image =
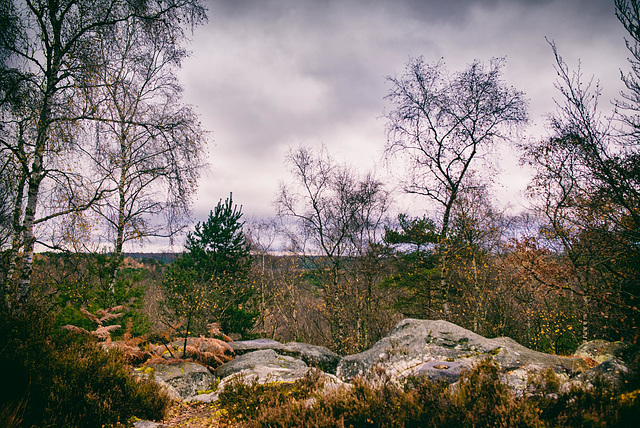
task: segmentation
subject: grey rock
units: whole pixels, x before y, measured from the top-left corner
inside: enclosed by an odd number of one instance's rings
[[[380,366],[393,378],[403,378],[416,375],[423,375],[434,380],[456,381],[462,369],[471,367],[481,360],[487,358],[493,358],[505,371],[512,371],[524,366],[533,364],[553,368],[556,372],[573,374],[585,369],[586,365],[582,359],[555,356],[531,350],[508,338],[488,339],[454,324],[441,320],[427,320],[405,319],[399,323],[389,334],[378,342],[369,350],[342,358],[337,369],[337,376],[345,382],[370,371],[373,366]],[[443,371],[435,368],[440,362],[446,364],[455,363],[453,371]]]
[[[567,386],[575,386],[588,389],[598,384],[598,381],[602,381],[606,386],[617,392],[627,391],[633,389],[635,372],[626,365],[623,361],[618,358],[614,357],[603,362],[595,367],[576,376]]]
[[[263,349],[238,356],[232,361],[217,368],[214,374],[223,378],[215,391],[191,397],[188,401],[211,402],[217,400],[220,393],[230,384],[237,382],[265,384],[270,383],[292,383],[308,375],[314,368],[310,367],[302,360],[285,355],[281,355],[272,349]],[[342,385],[341,381],[334,376],[320,371],[319,375],[324,379],[326,385]]]
[[[214,375],[205,367],[199,364],[191,362],[183,362],[176,364],[161,364],[149,365],[144,371],[146,375],[150,375],[157,382],[165,388],[172,398],[187,399],[197,395],[202,391],[210,390],[216,379]]]
[[[259,350],[264,350],[268,349],[279,350],[283,348],[283,343],[270,339],[266,339],[261,339],[250,340],[230,342],[230,345],[236,354],[240,355]]]
[[[638,350],[632,345],[628,343],[619,341],[617,342],[610,342],[603,340],[596,340],[587,342],[578,347],[573,356],[584,358],[589,358],[599,363],[600,363],[617,358],[624,361],[630,362],[629,360],[633,359],[633,356],[637,357]]]
[[[341,359],[339,355],[325,347],[311,345],[295,342],[290,342],[285,344],[281,352],[284,354],[301,359],[308,365],[319,369],[326,373],[335,374],[339,363]]]
[[[307,364],[298,359],[276,353],[273,349],[267,349],[263,350],[255,351],[236,357],[234,360],[219,367],[215,371],[216,376],[223,378],[239,372],[248,370],[265,376],[269,374],[279,377],[283,376],[286,377],[290,374],[295,372],[302,371],[306,372],[308,368]]]
[[[462,362],[447,362],[436,360],[432,360],[417,367],[414,373],[417,376],[424,376],[434,381],[441,381],[449,383],[456,382],[459,378],[462,370],[470,368],[469,365]]]
[[[296,342],[290,342],[283,344],[277,341],[268,339],[257,339],[254,340],[231,342],[230,345],[236,354],[239,355],[259,350],[271,349],[281,355],[285,355],[300,359],[310,366],[318,368],[326,373],[335,374],[339,362],[341,358],[339,355],[325,347]]]
[[[640,366],[640,353],[638,347],[626,342],[619,341],[615,342],[610,342],[603,340],[595,340],[582,344],[573,355],[585,359],[596,366],[577,376],[569,385],[588,388],[594,385],[598,378],[615,391],[625,391],[637,388],[639,384]]]
[[[156,422],[143,420],[140,420],[133,423],[134,428],[169,428],[169,426],[168,425]]]

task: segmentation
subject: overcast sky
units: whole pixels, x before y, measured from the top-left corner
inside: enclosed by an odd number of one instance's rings
[[[391,87],[384,77],[401,73],[409,57],[423,56],[429,63],[443,58],[451,72],[461,70],[471,61],[505,56],[504,80],[527,94],[532,124],[521,138],[538,138],[544,135],[544,115],[554,110],[554,82],[553,55],[544,37],[554,40],[567,63],[574,68],[580,58],[585,75],[596,75],[604,88],[602,102],[603,106],[622,89],[619,79],[619,68],[627,69],[624,31],[614,15],[613,0],[314,0],[212,0],[208,2],[209,23],[195,29],[190,47],[192,54],[181,70],[185,101],[195,106],[205,127],[211,131],[208,153],[211,170],[202,180],[195,207],[195,220],[203,221],[211,208],[231,192],[247,217],[274,216],[273,202],[280,181],[289,178],[283,158],[289,147],[326,145],[333,158],[356,166],[362,171],[379,168],[382,176],[390,172],[381,159],[386,140],[384,113],[393,107],[384,98]],[[517,153],[505,152],[499,163],[502,170],[495,191],[501,202],[519,210],[525,202],[521,194],[529,177],[516,162]],[[427,202],[412,201],[413,212]]]

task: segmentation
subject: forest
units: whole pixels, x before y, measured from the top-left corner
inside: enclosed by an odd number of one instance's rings
[[[285,160],[289,170],[274,198],[277,218],[246,218],[232,193],[217,203],[204,221],[192,223],[191,206],[201,176],[205,173],[208,136],[193,108],[183,103],[177,72],[186,56],[187,32],[207,21],[206,9],[200,0],[82,0],[48,1],[4,1],[0,8],[0,339],[0,363],[12,389],[0,392],[0,426],[92,426],[130,423],[132,416],[160,419],[169,404],[151,383],[132,381],[127,362],[96,347],[96,343],[129,340],[164,343],[177,338],[188,338],[216,334],[232,340],[263,338],[325,346],[343,356],[367,350],[403,318],[446,320],[487,337],[506,336],[533,350],[569,356],[582,343],[596,339],[640,343],[640,1],[615,0],[617,17],[626,32],[629,64],[619,64],[625,91],[615,100],[601,100],[598,82],[564,62],[561,47],[549,41],[549,52],[557,73],[557,111],[548,117],[549,137],[523,141],[519,137],[530,121],[526,95],[503,80],[504,59],[475,60],[462,70],[449,71],[444,63],[411,57],[402,73],[389,78],[386,160],[402,166],[401,191],[431,202],[434,210],[417,216],[394,204],[394,192],[373,172],[362,172],[335,159],[325,147],[290,147]],[[534,175],[526,191],[532,209],[515,214],[501,208],[492,192],[493,154],[502,147],[515,148]],[[163,237],[172,239],[187,236],[181,252],[162,254],[127,253],[130,243]],[[602,101],[615,106],[611,115],[600,112]]]

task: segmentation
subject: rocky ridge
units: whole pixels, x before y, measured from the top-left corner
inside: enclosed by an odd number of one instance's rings
[[[489,339],[447,321],[404,319],[392,331],[368,350],[361,353],[342,357],[323,347],[297,343],[283,343],[266,339],[233,342],[229,344],[237,356],[234,360],[221,365],[212,372],[198,363],[184,362],[174,365],[156,365],[137,370],[139,374],[151,374],[176,400],[213,402],[229,382],[281,383],[292,382],[305,376],[312,370],[320,370],[327,385],[340,385],[349,382],[358,376],[366,376],[374,367],[387,373],[391,379],[399,381],[410,376],[424,376],[434,381],[456,382],[463,370],[471,368],[480,361],[487,358],[494,360],[504,372],[507,383],[516,391],[524,391],[529,373],[551,369],[568,385],[588,386],[597,376],[601,376],[615,388],[623,391],[628,383],[637,373],[638,353],[631,345],[619,342],[594,341],[581,346],[572,357],[563,357],[530,350],[507,337]]]

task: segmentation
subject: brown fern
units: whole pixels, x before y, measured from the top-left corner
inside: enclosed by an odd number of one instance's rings
[[[116,306],[111,308],[98,310],[95,315],[84,308],[80,308],[80,311],[91,321],[97,324],[97,328],[93,331],[88,331],[83,328],[71,325],[66,325],[62,327],[65,330],[78,333],[89,334],[96,336],[99,340],[109,342],[111,341],[111,333],[122,326],[117,324],[106,326],[102,325],[106,322],[120,317],[124,315],[124,306]]]

